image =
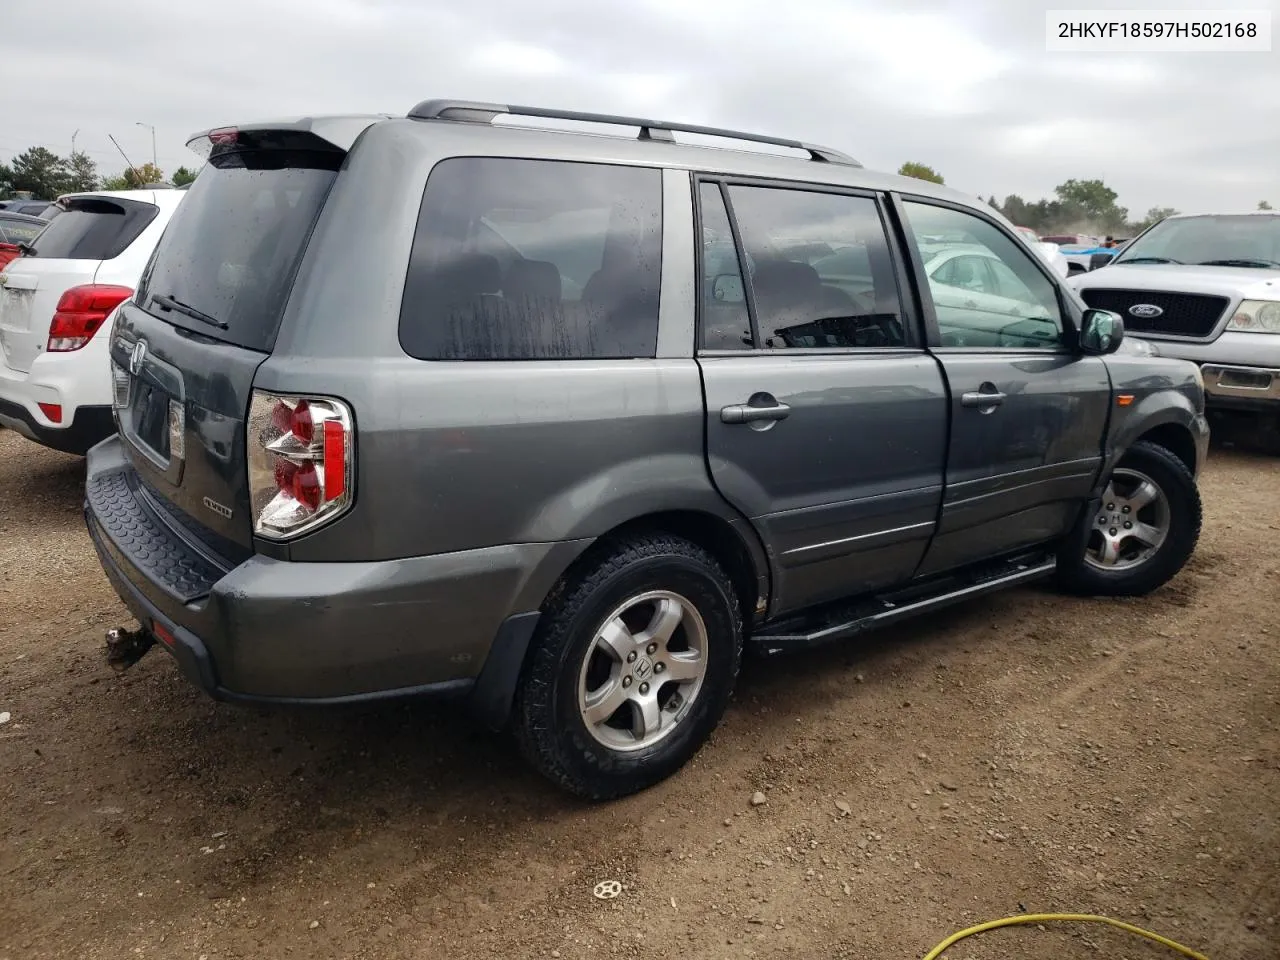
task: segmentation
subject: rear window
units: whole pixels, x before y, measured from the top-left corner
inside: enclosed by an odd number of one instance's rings
[[[336,150],[251,149],[216,152],[198,175],[172,218],[140,284],[137,302],[150,312],[173,324],[254,350],[270,351],[302,254],[344,154]],[[187,309],[163,310],[150,300],[156,295]]]
[[[40,234],[32,256],[56,259],[107,260],[117,257],[144,231],[159,212],[154,204],[120,198],[83,197],[61,201],[62,213],[50,221]]]
[[[653,357],[656,349],[661,267],[661,175],[659,170],[598,164],[498,158],[453,158],[439,163],[429,177],[420,212],[402,304],[399,340],[407,353],[421,359],[456,360],[593,359]]]

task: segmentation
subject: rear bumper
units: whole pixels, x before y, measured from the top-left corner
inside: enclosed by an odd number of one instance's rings
[[[45,446],[83,456],[89,448],[114,433],[116,429],[111,413],[111,397],[108,362],[96,337],[80,351],[65,353],[41,353],[27,372],[17,371],[0,361],[0,423]],[[58,405],[63,413],[60,421],[51,420],[40,407],[41,403]]]
[[[522,659],[531,624],[522,603],[533,576],[558,544],[515,545],[401,560],[353,563],[293,563],[256,555],[231,568],[166,523],[136,479],[116,437],[88,452],[85,519],[104,571],[127,607],[177,660],[185,676],[217,699],[294,703],[336,703],[424,693],[458,695],[489,684],[495,669],[505,677],[511,672],[489,656],[496,639],[504,657]],[[487,688],[486,697],[502,708],[502,697]],[[521,627],[513,641],[512,623]]]
[[[0,425],[8,427],[39,444],[64,452],[82,456],[93,446],[115,433],[116,429],[110,406],[75,407],[69,423],[52,425],[41,412],[34,413],[25,406],[0,395]],[[64,406],[64,418],[69,411]]]

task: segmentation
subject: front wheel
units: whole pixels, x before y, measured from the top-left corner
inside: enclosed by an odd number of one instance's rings
[[[517,695],[514,714],[515,735],[526,758],[544,775],[571,792],[595,801],[637,792],[670,775],[696,753],[721,718],[729,700],[741,660],[742,630],[737,597],[721,565],[701,547],[671,535],[654,533],[614,544],[574,574],[547,604]]]
[[[1182,569],[1197,545],[1202,519],[1202,506],[1194,478],[1184,463],[1168,450],[1150,442],[1139,442],[1120,460],[1109,479],[1096,514],[1080,519],[1087,529],[1079,530],[1059,557],[1058,576],[1061,586],[1074,593],[1109,596],[1140,596],[1157,589]]]

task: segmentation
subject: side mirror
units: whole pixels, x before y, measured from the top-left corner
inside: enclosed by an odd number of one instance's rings
[[[1100,253],[1095,253],[1090,256],[1090,270],[1096,270],[1107,265],[1111,262],[1115,255],[1114,253]]]
[[[745,294],[741,277],[734,274],[716,275],[712,288],[712,296],[715,301],[727,303],[740,303],[745,301]]]
[[[1094,309],[1089,309],[1084,312],[1079,342],[1082,352],[1089,355],[1101,356],[1115,353],[1119,348],[1124,338],[1124,323],[1120,315],[1109,311]]]

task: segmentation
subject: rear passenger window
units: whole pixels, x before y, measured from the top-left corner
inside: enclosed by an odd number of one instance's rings
[[[401,310],[399,340],[407,353],[421,359],[456,360],[591,359],[654,357],[656,347],[661,273],[661,173],[656,169],[551,161],[496,158],[453,158],[439,163],[429,177],[419,216]]]
[[[777,348],[865,348],[906,346],[907,339],[887,236],[874,199],[790,189],[732,186],[728,192],[744,250],[762,346]]]

